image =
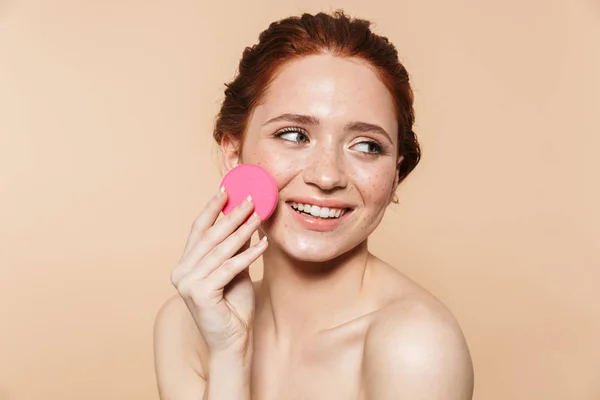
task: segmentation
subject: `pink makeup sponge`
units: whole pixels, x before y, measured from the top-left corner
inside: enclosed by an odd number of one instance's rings
[[[228,199],[226,204],[222,211],[226,215],[243,202],[250,194],[254,203],[255,210],[263,222],[269,218],[275,210],[278,200],[278,188],[274,178],[264,169],[258,165],[250,164],[241,164],[231,169],[224,177],[221,183],[225,188],[228,195]]]

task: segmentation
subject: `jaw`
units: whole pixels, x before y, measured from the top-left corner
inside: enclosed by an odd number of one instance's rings
[[[367,239],[354,243],[345,243],[340,242],[324,247],[317,244],[312,240],[307,239],[304,243],[290,243],[287,239],[272,246],[264,253],[264,273],[272,277],[291,274],[301,279],[320,279],[352,264],[357,263],[354,267],[364,264],[364,258],[368,253]]]

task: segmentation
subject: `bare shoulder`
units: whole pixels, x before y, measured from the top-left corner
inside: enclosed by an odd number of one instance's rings
[[[170,399],[184,400],[201,398],[204,392],[206,384],[206,371],[208,371],[209,353],[205,342],[181,296],[175,295],[165,301],[158,311],[154,323],[154,353],[155,371],[160,397],[165,400]],[[254,282],[255,289],[259,288],[260,282]]]
[[[156,316],[154,326],[154,356],[156,377],[161,399],[193,399],[204,393],[205,384],[204,371],[205,360],[207,355],[203,348],[204,343],[192,317],[182,299],[178,294],[168,299],[159,310]]]
[[[374,313],[365,337],[363,378],[366,397],[370,399],[414,398],[456,400],[471,400],[473,391],[473,368],[469,350],[461,328],[452,313],[436,298],[424,289],[390,266],[379,261],[380,276],[385,276],[384,291],[388,288],[396,288],[395,292],[390,289],[386,304]]]

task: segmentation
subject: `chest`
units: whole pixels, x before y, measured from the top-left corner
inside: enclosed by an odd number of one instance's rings
[[[361,389],[362,341],[343,341],[334,344],[324,342],[305,347],[299,351],[292,354],[282,356],[271,352],[260,352],[260,346],[255,349],[252,371],[252,400],[357,400]]]

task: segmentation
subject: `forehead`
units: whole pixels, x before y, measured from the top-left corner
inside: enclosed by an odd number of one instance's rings
[[[291,113],[311,115],[326,123],[356,121],[374,123],[382,126],[393,136],[397,136],[397,123],[393,99],[389,91],[377,75],[374,69],[365,62],[358,59],[342,58],[329,55],[316,55],[302,58],[288,62],[280,69],[270,85],[261,104],[256,107],[253,114],[255,122],[265,121],[285,113]]]

